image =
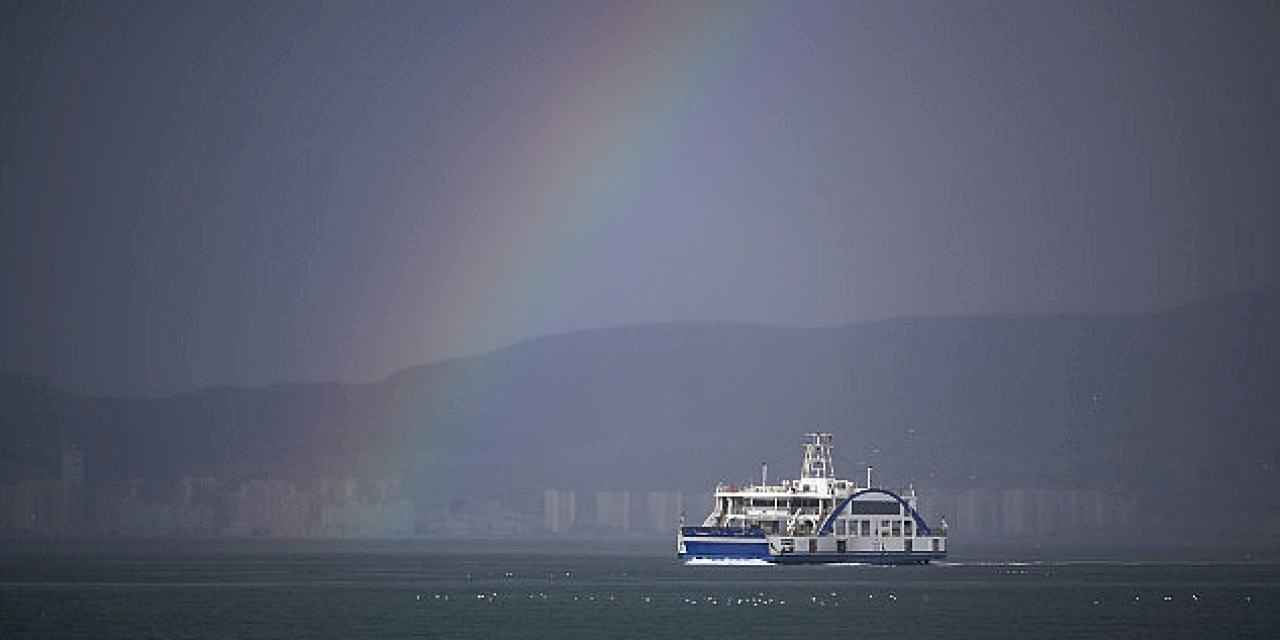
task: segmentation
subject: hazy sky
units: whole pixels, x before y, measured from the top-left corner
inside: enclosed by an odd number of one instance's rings
[[[704,320],[822,326],[908,314],[1141,311],[1277,282],[1280,217],[1280,12],[1272,3],[897,2],[665,4],[437,3],[56,3],[4,3],[0,103],[0,369],[47,375],[62,385],[97,392],[158,392],[215,384],[259,384],[285,380],[372,380],[404,366],[492,349],[532,335],[628,323]]]

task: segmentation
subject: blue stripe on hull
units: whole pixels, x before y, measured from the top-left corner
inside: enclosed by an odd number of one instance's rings
[[[762,541],[758,543],[730,543],[708,542],[687,539],[684,541],[685,553],[680,557],[685,558],[713,558],[736,559],[742,558],[753,559],[771,559],[767,542]]]
[[[799,553],[771,555],[766,544],[757,544],[697,542],[686,540],[685,545],[686,552],[678,555],[680,559],[757,559],[779,564],[793,565],[806,564],[857,563],[881,565],[911,565],[926,564],[934,560],[945,560],[946,552],[860,552],[815,554]]]

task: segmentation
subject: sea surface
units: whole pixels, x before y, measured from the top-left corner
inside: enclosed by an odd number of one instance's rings
[[[91,545],[0,550],[0,638],[718,638],[1280,638],[1280,565],[1273,561],[973,559],[916,567],[837,565],[803,567],[684,565],[662,550],[618,552],[596,547],[577,554],[560,545],[505,551],[500,545],[471,552],[416,545],[176,545],[154,544],[120,548]]]

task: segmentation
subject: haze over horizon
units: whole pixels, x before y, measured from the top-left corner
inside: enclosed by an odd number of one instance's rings
[[[590,328],[672,322],[829,326],[903,316],[1149,312],[1225,294],[1278,286],[1280,58],[1275,4],[1113,3],[557,3],[535,6],[478,4],[242,4],[9,2],[0,29],[0,76],[8,90],[0,108],[0,368],[47,377],[60,386],[96,394],[158,394],[204,387],[318,380],[368,381],[417,364],[485,352],[530,338]]]
[[[1226,293],[1148,311],[1116,311],[1095,313],[1073,312],[1019,312],[896,316],[844,323],[812,326],[710,321],[639,322],[564,331],[524,337],[509,343],[470,353],[464,353],[406,365],[367,379],[345,379],[331,378],[270,380],[253,383],[215,383],[187,388],[111,393],[102,393],[67,386],[48,376],[13,370],[0,370],[0,376],[8,375],[31,379],[39,384],[49,384],[63,391],[82,396],[106,398],[115,397],[156,398],[223,389],[260,390],[293,385],[362,385],[383,383],[419,369],[453,364],[468,361],[480,361],[550,340],[573,339],[593,334],[620,335],[635,331],[671,329],[676,330],[747,330],[778,331],[797,334],[906,324],[922,321],[958,322],[987,321],[1035,321],[1060,319],[1095,320],[1157,317],[1196,307],[1213,307],[1236,300],[1253,299],[1268,307],[1280,294],[1280,290],[1273,287]]]

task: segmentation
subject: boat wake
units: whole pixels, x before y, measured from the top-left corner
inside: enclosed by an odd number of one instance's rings
[[[738,558],[693,558],[685,561],[685,566],[773,566],[773,563],[762,559]]]
[[[964,562],[936,561],[931,564],[944,567],[1027,567],[1056,564],[1058,563],[1039,561],[976,561]]]

